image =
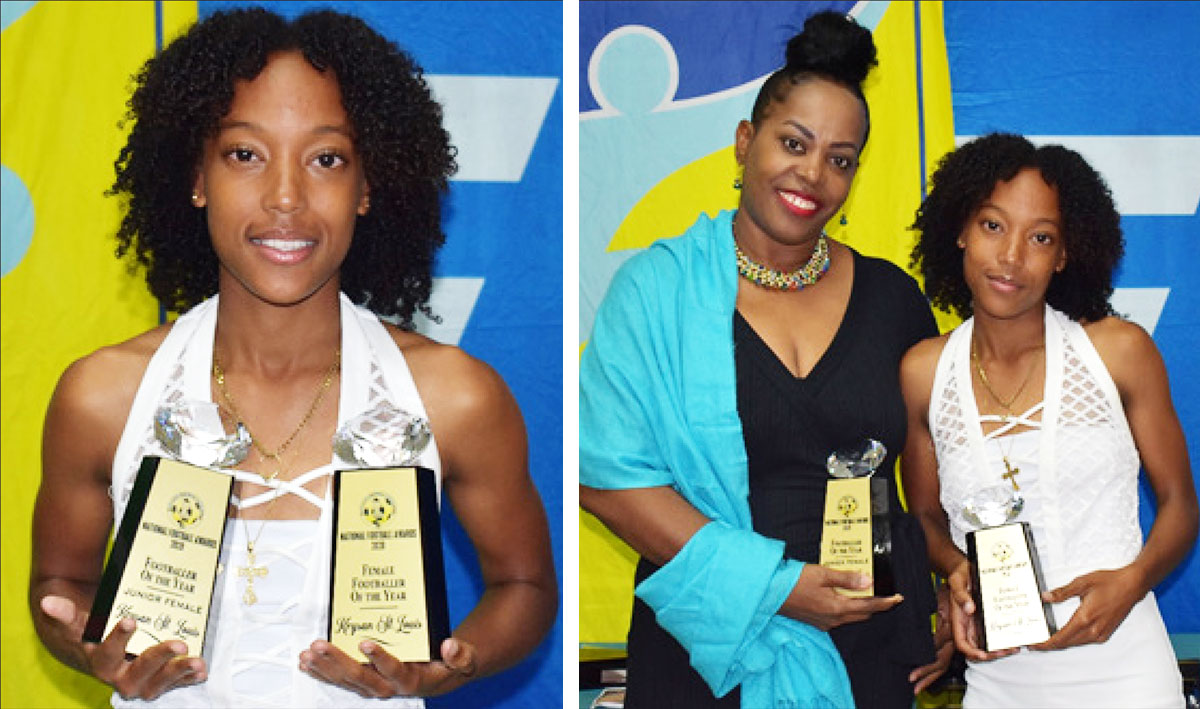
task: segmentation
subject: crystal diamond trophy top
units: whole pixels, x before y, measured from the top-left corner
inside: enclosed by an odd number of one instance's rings
[[[358,647],[363,640],[372,640],[400,661],[429,661],[440,659],[440,644],[450,635],[435,475],[432,470],[414,464],[432,439],[427,420],[410,415],[385,402],[364,414],[347,421],[334,436],[334,450],[338,457],[353,468],[337,470],[334,475],[334,512],[329,624],[329,642],[363,663],[368,660]]]
[[[838,589],[841,593],[852,596],[890,595],[894,593],[894,578],[890,561],[892,542],[887,480],[873,475],[886,458],[886,447],[876,439],[866,439],[854,448],[835,451],[827,459],[826,467],[831,479],[827,481],[822,531],[820,564],[834,569],[860,572],[873,577],[873,587],[861,590]]]
[[[967,524],[976,529],[966,534],[967,554],[970,563],[982,648],[988,652],[1041,643],[1057,630],[1051,609],[1040,597],[1045,587],[1034,541],[1028,522],[1012,522],[1024,508],[1024,498],[1008,484],[981,489],[965,499],[962,515]]]
[[[406,465],[416,460],[428,445],[431,438],[431,432],[428,421],[424,418],[411,415],[384,401],[373,409],[344,423],[337,431],[333,439],[333,449],[338,458],[349,464],[370,467],[394,467]]]
[[[212,468],[228,468],[236,465],[245,459],[252,444],[249,432],[240,421],[233,421],[227,413],[212,402],[184,401],[160,407],[154,417],[155,437],[172,458],[200,466]]]
[[[183,402],[159,408],[154,419],[155,436],[172,458],[146,456],[141,463],[100,582],[83,636],[87,642],[100,642],[124,616],[133,617],[138,626],[125,651],[134,656],[164,641],[182,640],[190,656],[206,655],[207,623],[215,611],[213,592],[223,548],[233,476],[209,468],[234,466],[243,459],[251,443],[244,427],[223,420],[215,404],[209,402]]]

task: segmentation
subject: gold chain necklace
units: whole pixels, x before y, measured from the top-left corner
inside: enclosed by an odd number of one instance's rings
[[[1037,363],[1037,357],[1035,356],[1024,379],[1012,397],[1006,402],[998,395],[992,386],[982,365],[978,354],[977,345],[973,338],[971,346],[971,358],[980,379],[991,396],[1007,413],[1009,417],[1014,416],[1011,406],[1019,397],[1030,380]]]
[[[274,462],[275,470],[269,475],[259,473],[265,482],[275,479],[282,471],[283,467],[282,455],[311,420],[321,403],[333,380],[340,370],[340,347],[335,352],[334,361],[327,372],[310,407],[295,429],[274,452],[268,451],[254,434],[239,411],[226,382],[225,373],[218,357],[214,352],[212,369],[221,395],[228,405],[235,419],[245,427],[250,435],[252,445],[258,452],[265,464],[269,460]]]
[[[310,407],[298,425],[282,444],[274,451],[268,451],[254,435],[240,413],[226,382],[225,373],[218,357],[214,351],[212,372],[222,396],[235,419],[245,427],[250,436],[252,444],[259,453],[264,463],[270,460],[275,462],[275,469],[269,476],[259,473],[265,484],[269,484],[280,475],[284,467],[282,455],[315,415],[334,378],[340,371],[340,347],[335,352],[334,362],[327,372]],[[258,599],[254,586],[255,579],[266,576],[268,572],[266,565],[257,565],[255,547],[265,528],[269,517],[265,516],[256,534],[251,539],[248,522],[245,517],[240,516],[246,536],[247,564],[238,568],[238,576],[246,579],[246,587],[241,600],[247,605],[254,605]],[[279,483],[267,486],[274,487],[275,493],[263,514],[267,514],[282,492]]]
[[[971,350],[971,358],[977,373],[985,388],[991,396],[1005,411],[1006,415],[1002,417],[1004,424],[1008,424],[1010,420],[1014,415],[1011,407],[1019,397],[1030,380],[1037,363],[1036,353],[1024,379],[1012,397],[1006,402],[999,396],[991,385],[978,354],[976,341],[972,337]],[[1020,468],[1012,465],[1009,459],[1013,443],[1009,444],[1008,452],[1001,451],[1001,457],[1006,471],[1000,476],[1011,483],[1015,492],[1020,490],[1016,477],[1020,472]]]

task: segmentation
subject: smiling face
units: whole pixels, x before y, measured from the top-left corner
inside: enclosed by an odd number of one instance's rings
[[[1011,318],[1034,310],[1040,315],[1046,292],[1054,273],[1062,271],[1066,264],[1067,256],[1056,189],[1047,184],[1036,168],[1024,168],[1010,180],[998,182],[990,195],[969,218],[958,240],[959,247],[964,249],[964,277],[972,293],[976,315],[982,311],[994,317]]]
[[[275,54],[253,81],[237,81],[231,109],[219,122],[217,134],[206,142],[195,186],[197,207],[207,207],[208,226],[220,264],[220,287],[223,295],[240,289],[256,298],[275,305],[298,304],[322,289],[339,289],[338,272],[351,243],[356,217],[367,212],[367,186],[337,82],[331,72],[319,73],[296,51]]]
[[[743,184],[739,207],[762,234],[780,244],[792,245],[813,240],[841,207],[849,192],[865,137],[866,117],[862,103],[846,88],[821,78],[809,78],[793,86],[784,100],[771,103],[758,126],[744,120],[737,128],[735,150],[738,163],[744,166]]]

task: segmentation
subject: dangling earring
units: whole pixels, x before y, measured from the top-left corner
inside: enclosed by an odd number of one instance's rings
[[[741,177],[735,177],[733,181],[733,188],[736,190],[742,190],[743,184]]]
[[[840,225],[845,226],[849,223],[846,216],[844,212],[842,214],[839,221]]]

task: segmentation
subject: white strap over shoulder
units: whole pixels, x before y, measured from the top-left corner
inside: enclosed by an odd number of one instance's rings
[[[390,399],[392,404],[412,415],[428,419],[429,417],[408,364],[392,336],[377,316],[367,310],[354,306],[346,295],[342,293],[343,313],[343,332],[352,327],[356,328],[368,345],[362,353],[364,360],[362,368],[350,373],[354,377],[370,377],[370,381],[359,381],[360,386],[353,387],[356,391],[365,392],[368,398],[346,412],[351,416],[364,412],[367,408],[375,405],[383,398]],[[436,471],[440,498],[441,467],[436,438],[431,437],[427,446],[415,463]],[[369,363],[371,359],[378,365],[374,374]]]
[[[204,371],[211,369],[211,347],[197,348],[188,346],[194,337],[207,337],[210,343],[215,330],[218,298],[214,296],[191,309],[175,321],[164,340],[152,357],[141,380],[114,455],[111,490],[118,519],[124,509],[127,492],[138,463],[139,453],[146,441],[154,439],[152,430],[154,413],[162,402],[184,397],[189,385],[179,375],[183,356],[188,352],[194,357],[194,350],[203,350],[208,358],[208,364]]]
[[[937,442],[941,443],[945,451],[959,451],[969,447],[964,422],[968,410],[966,406],[974,407],[974,399],[964,400],[962,394],[960,361],[963,351],[968,350],[973,326],[973,318],[969,318],[950,333],[936,366],[928,413],[928,425]],[[967,383],[967,394],[970,395],[969,379]]]

